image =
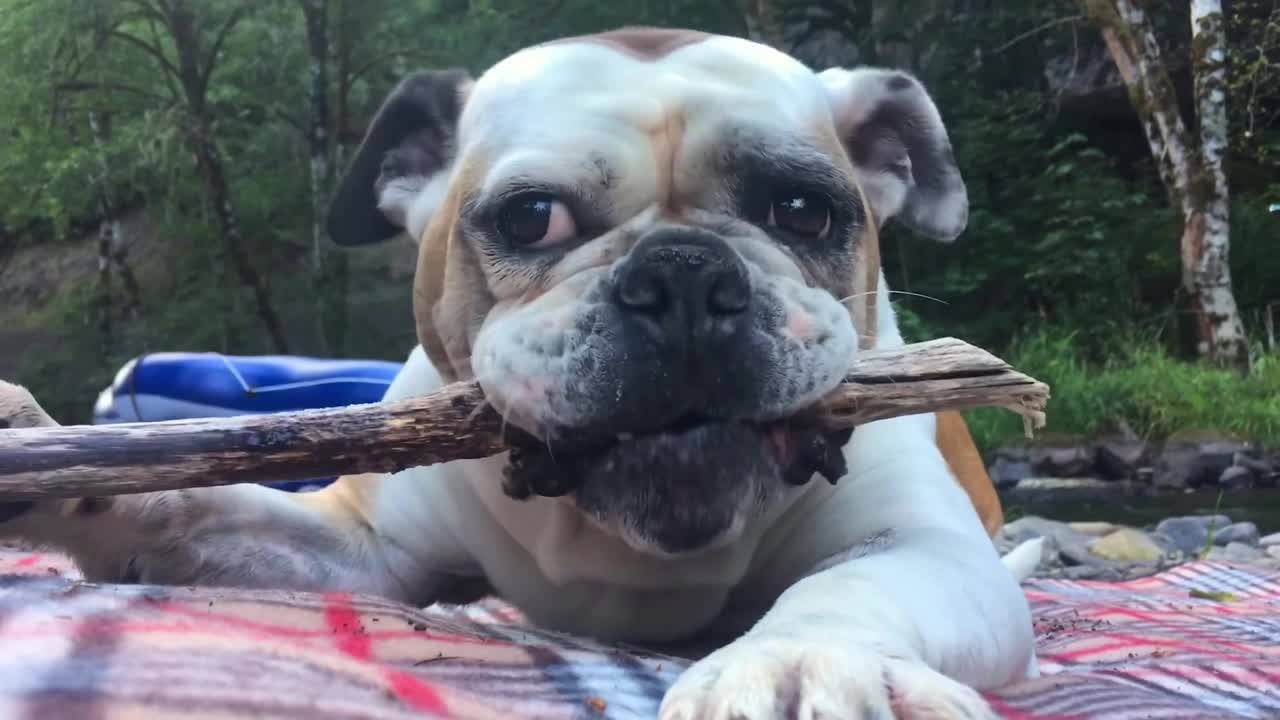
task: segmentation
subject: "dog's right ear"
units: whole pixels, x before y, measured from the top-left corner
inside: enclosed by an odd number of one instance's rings
[[[389,238],[406,229],[417,240],[444,194],[454,151],[457,123],[473,78],[463,69],[416,72],[400,82],[387,97],[374,118],[345,175],[341,178],[329,207],[326,227],[333,242],[345,246],[372,244]]]

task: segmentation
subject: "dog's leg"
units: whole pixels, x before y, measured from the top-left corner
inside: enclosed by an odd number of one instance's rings
[[[738,639],[694,664],[672,687],[662,703],[662,719],[869,718],[994,718],[993,712],[977,691],[996,688],[1034,674],[1033,635],[1028,605],[1010,571],[1004,566],[962,491],[947,474],[942,459],[928,442],[910,440],[911,423],[928,423],[928,419],[908,418],[860,427],[851,444],[851,471],[830,496],[804,499],[806,506],[765,564],[786,589],[757,624]],[[810,573],[788,584],[784,572],[810,568]]]
[[[451,581],[433,571],[432,559],[417,549],[407,550],[377,530],[376,506],[383,476],[348,476],[317,492],[294,494],[256,485],[240,485],[106,497],[88,497],[56,501],[0,503],[0,540],[56,549],[70,554],[87,579],[92,581],[370,592],[408,602],[427,604]],[[12,427],[56,425],[23,388],[0,382],[0,420]],[[433,527],[429,511],[422,519],[421,535],[446,552],[453,548],[441,523]]]

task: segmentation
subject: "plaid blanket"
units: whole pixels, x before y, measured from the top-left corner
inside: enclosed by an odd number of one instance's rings
[[[688,662],[670,657],[607,647],[527,627],[515,611],[493,601],[466,607],[419,610],[368,596],[84,584],[60,556],[0,551],[0,718],[227,718],[231,717],[356,718],[653,718],[663,692]],[[1280,574],[1213,562],[1180,566],[1153,578],[1118,584],[1038,580],[1025,585],[1035,613],[1043,678],[988,695],[1004,717],[1016,720],[1109,720],[1280,717]]]

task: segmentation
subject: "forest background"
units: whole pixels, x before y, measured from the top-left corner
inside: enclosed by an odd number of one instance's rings
[[[883,236],[886,272],[904,328],[913,340],[949,334],[986,347],[1054,387],[1049,430],[1088,436],[1122,425],[1155,440],[1181,430],[1210,429],[1280,444],[1280,245],[1280,5],[1274,0],[1140,2],[1136,0],[834,0],[632,0],[628,2],[459,0],[0,0],[0,376],[26,384],[62,422],[87,422],[95,397],[125,361],[144,352],[176,350],[404,359],[415,340],[409,298],[416,249],[407,237],[375,248],[338,249],[325,237],[322,220],[328,194],[382,99],[401,77],[415,69],[459,66],[476,73],[511,51],[540,40],[632,24],[677,25],[751,37],[787,50],[813,66],[873,64],[908,68],[924,81],[944,114],[970,193],[972,212],[967,232],[953,245],[938,245],[891,226]],[[970,413],[980,445],[987,450],[1017,438],[1022,426],[1010,413]]]

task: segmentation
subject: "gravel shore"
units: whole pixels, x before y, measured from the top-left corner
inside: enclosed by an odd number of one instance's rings
[[[1265,534],[1252,522],[1233,522],[1227,515],[1192,515],[1167,518],[1150,527],[1133,527],[1103,522],[1061,522],[1035,516],[1026,516],[1007,523],[994,540],[1002,555],[1028,539],[1044,538],[1041,560],[1034,577],[1117,581],[1144,577],[1186,562],[1207,559],[1280,569],[1280,532]]]

